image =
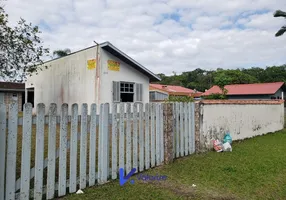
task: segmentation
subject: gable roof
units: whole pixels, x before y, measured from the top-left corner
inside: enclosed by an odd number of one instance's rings
[[[161,79],[155,74],[133,59],[123,52],[114,46],[109,42],[103,42],[105,43],[101,43],[100,46],[101,48],[107,51],[111,54],[117,57],[121,60],[135,69],[146,75],[146,76],[150,78],[150,81],[160,81]]]
[[[133,59],[123,52],[107,41],[108,42],[106,42],[99,44],[100,47],[111,54],[123,61],[135,69],[139,71],[148,77],[149,77],[150,81],[160,81],[161,79],[155,74]],[[65,58],[70,55],[92,48],[96,47],[98,45],[94,45],[89,47],[88,47],[71,53],[66,56],[57,58],[45,62],[43,63],[48,63],[48,62],[63,58]]]
[[[180,86],[170,85],[154,84],[150,84],[150,87],[156,89],[168,92],[170,94],[187,94],[194,93],[195,91],[191,89]]]
[[[0,91],[25,91],[25,83],[21,83],[7,82],[0,82]]]
[[[225,88],[228,92],[227,91],[227,95],[251,95],[270,94],[275,94],[284,84],[284,82],[276,82],[272,83],[266,83],[246,84],[242,84],[226,85]],[[207,96],[213,94],[219,93],[221,94],[222,93],[221,89],[217,86],[215,85],[204,93],[203,94],[202,96]]]

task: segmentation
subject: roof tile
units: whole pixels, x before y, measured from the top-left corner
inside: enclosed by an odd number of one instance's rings
[[[274,94],[283,86],[284,82],[276,82],[272,83],[266,83],[246,84],[242,84],[226,85],[225,88],[228,92],[227,91],[227,95],[250,95],[269,94]],[[212,94],[218,93],[222,93],[221,89],[217,86],[215,85],[204,93],[203,92],[203,96],[206,96]]]

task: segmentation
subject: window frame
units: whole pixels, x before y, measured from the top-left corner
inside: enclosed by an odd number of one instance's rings
[[[133,99],[132,103],[138,102],[142,102],[143,100],[143,85],[144,84],[140,83],[125,81],[113,81],[113,84],[112,89],[113,87],[112,96],[113,94],[112,99],[114,103],[121,103],[121,94],[133,94]],[[128,85],[125,85],[126,83]],[[123,83],[124,85],[122,85]],[[131,86],[132,84],[132,88]]]

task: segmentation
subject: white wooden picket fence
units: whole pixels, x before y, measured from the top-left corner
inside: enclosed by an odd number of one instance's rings
[[[42,198],[51,199],[57,196],[62,196],[93,185],[106,183],[110,179],[118,179],[119,168],[124,168],[127,174],[133,168],[137,169],[136,173],[163,164],[164,160],[164,132],[163,109],[164,103],[152,103],[144,105],[140,103],[114,104],[110,105],[106,103],[100,105],[92,104],[88,113],[88,104],[81,104],[81,113],[78,113],[78,104],[71,105],[71,115],[67,115],[69,110],[68,105],[64,104],[59,107],[54,103],[49,106],[48,115],[45,115],[45,104],[38,104],[36,108],[36,116],[32,116],[32,105],[28,103],[24,105],[23,117],[18,118],[18,106],[14,104],[9,105],[9,110],[7,114],[5,104],[0,104],[0,200]],[[186,156],[195,152],[195,135],[194,103],[173,103],[174,157]],[[31,151],[34,151],[35,157],[31,157]],[[32,158],[35,166],[30,166]],[[18,159],[21,159],[20,165],[16,163]],[[60,116],[56,115],[60,108]],[[20,133],[22,140],[18,141]],[[21,127],[23,132],[18,132]],[[59,146],[56,145],[59,138]],[[47,158],[43,157],[47,152]]]

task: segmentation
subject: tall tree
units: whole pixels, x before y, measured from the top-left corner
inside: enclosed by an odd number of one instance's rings
[[[286,12],[280,10],[277,10],[276,12],[275,10],[274,17],[284,17],[286,20]],[[282,35],[286,32],[286,25],[284,26],[282,26],[279,31],[274,35],[277,37],[278,37]]]
[[[43,62],[41,57],[48,55],[49,49],[42,47],[42,41],[38,35],[41,33],[38,27],[26,22],[22,17],[15,27],[10,27],[8,23],[8,13],[7,15],[2,7],[0,7],[0,78],[9,81],[20,82],[24,80],[26,76],[43,68],[36,67]]]
[[[56,50],[53,52],[53,56],[59,57],[63,57],[66,56],[71,53],[71,50],[67,48],[66,49],[60,50]]]

